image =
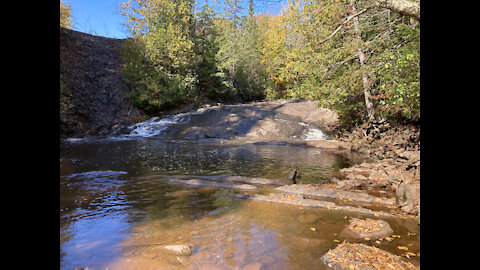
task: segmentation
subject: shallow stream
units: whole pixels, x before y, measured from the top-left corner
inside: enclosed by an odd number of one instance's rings
[[[420,252],[420,234],[415,223],[405,219],[385,219],[400,238],[378,244],[369,241],[338,238],[339,234],[348,223],[349,218],[362,216],[343,212],[233,199],[229,195],[246,192],[226,189],[189,187],[167,182],[169,175],[211,175],[260,177],[288,182],[286,177],[291,170],[298,168],[302,176],[300,183],[319,183],[337,175],[339,169],[350,166],[361,161],[349,155],[307,147],[229,144],[205,141],[171,140],[153,138],[111,138],[107,139],[72,140],[61,142],[60,165],[60,259],[61,269],[73,269],[87,266],[89,270],[102,269],[237,269],[262,265],[263,269],[328,269],[320,260],[321,256],[344,240],[371,244],[397,255],[405,253],[396,246],[407,246],[409,251]],[[160,250],[160,245],[189,244],[193,246],[192,254],[188,256],[171,255]],[[264,193],[272,189],[268,186],[256,185],[261,188],[253,192]],[[408,261],[419,265],[419,255]]]

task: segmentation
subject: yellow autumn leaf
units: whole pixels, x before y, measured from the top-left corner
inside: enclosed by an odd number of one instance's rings
[[[316,228],[312,227],[309,229],[315,232],[316,230]]]
[[[408,250],[408,248],[404,246],[397,246],[398,249],[404,250]]]

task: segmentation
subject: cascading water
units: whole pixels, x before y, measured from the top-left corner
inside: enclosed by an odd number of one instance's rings
[[[129,127],[133,130],[129,135],[130,136],[151,137],[160,135],[165,129],[172,125],[180,123],[187,123],[190,119],[190,115],[195,114],[199,114],[203,112],[191,112],[189,113],[182,113],[173,115],[169,115],[164,117],[153,117],[149,119],[139,123],[137,123]]]
[[[321,140],[326,140],[327,138],[325,134],[318,128],[314,126],[301,122],[299,122],[299,124],[306,127],[305,131],[303,133],[301,138],[306,141]]]

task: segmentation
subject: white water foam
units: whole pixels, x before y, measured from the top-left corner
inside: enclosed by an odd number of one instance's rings
[[[167,128],[172,125],[180,123],[187,123],[190,119],[190,115],[199,114],[203,113],[203,111],[199,112],[190,112],[177,114],[173,115],[169,115],[161,118],[159,117],[153,117],[145,121],[137,123],[129,127],[133,129],[129,135],[130,136],[150,137],[159,135]]]
[[[325,134],[318,128],[302,122],[299,122],[300,125],[307,127],[307,129],[303,134],[302,139],[306,141],[321,140],[326,140],[327,138]]]

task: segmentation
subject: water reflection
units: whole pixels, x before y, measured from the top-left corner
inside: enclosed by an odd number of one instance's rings
[[[284,179],[291,169],[299,168],[302,173],[302,182],[320,182],[334,175],[340,168],[351,165],[351,158],[312,148],[251,145],[224,145],[203,143],[164,141],[156,139],[141,139],[137,140],[107,140],[66,143],[61,145],[60,190],[60,233],[61,269],[84,267],[90,269],[206,269],[216,267],[239,269],[251,263],[261,263],[265,269],[309,269],[312,265],[321,270],[320,256],[335,245],[335,233],[339,233],[347,223],[343,213],[333,213],[316,209],[299,209],[291,206],[236,200],[228,197],[239,191],[208,188],[194,188],[168,183],[163,175],[236,175],[277,179]],[[191,244],[194,248],[191,256],[176,256],[166,252],[160,247],[174,244]],[[304,223],[300,215],[316,215],[314,224]],[[393,225],[406,233],[404,225]],[[310,230],[311,225],[317,227],[316,233]]]

